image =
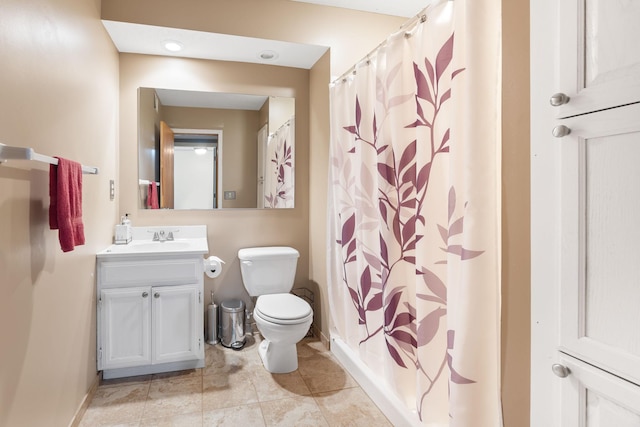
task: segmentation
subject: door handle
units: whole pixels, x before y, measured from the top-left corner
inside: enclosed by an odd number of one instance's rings
[[[144,298],[148,297],[149,293],[148,295],[148,291],[147,293],[146,291],[142,293],[142,297]]]
[[[552,131],[552,135],[557,138],[561,138],[570,134],[571,133],[571,129],[564,125],[561,125],[554,127]]]
[[[570,99],[570,97],[563,93],[556,93],[551,96],[550,100],[550,104],[555,107],[558,106],[568,103]]]
[[[553,364],[552,367],[552,372],[557,376],[561,378],[566,378],[571,372],[569,368],[563,365],[559,364]]]
[[[159,298],[160,296],[161,295],[157,292],[155,293],[154,294],[154,298]]]

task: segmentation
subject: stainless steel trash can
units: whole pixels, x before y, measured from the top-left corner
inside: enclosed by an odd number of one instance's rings
[[[219,338],[222,345],[234,349],[240,349],[244,346],[246,341],[245,336],[245,305],[243,301],[236,299],[221,302],[220,308],[220,329]]]

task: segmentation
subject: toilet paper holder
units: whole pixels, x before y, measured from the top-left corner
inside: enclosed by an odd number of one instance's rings
[[[211,256],[204,260],[204,269],[205,275],[210,278],[216,278],[221,274],[222,270],[222,264],[226,264],[223,260],[216,256]]]

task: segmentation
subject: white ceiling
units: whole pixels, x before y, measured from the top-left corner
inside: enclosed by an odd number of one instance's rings
[[[329,47],[230,35],[114,21],[103,20],[103,23],[119,52],[195,58],[228,61],[258,63],[299,68],[310,69]],[[431,0],[291,0],[294,1],[359,10],[397,16],[410,17],[416,15],[429,4]],[[163,41],[172,40],[180,42],[184,47],[181,52],[170,52],[164,48]],[[266,51],[276,52],[276,57],[269,60],[261,59],[260,54]]]
[[[319,58],[327,51],[328,47],[214,33],[115,21],[103,20],[102,22],[119,52],[228,61],[256,63],[307,69],[312,68]],[[259,109],[265,101],[264,97],[236,96],[209,93],[197,92],[158,90],[158,95],[163,105],[186,106],[195,106],[207,108]],[[427,6],[432,0],[291,0],[294,1],[406,17],[414,16]],[[177,41],[183,45],[183,50],[179,52],[170,52],[164,48],[163,43],[168,40]],[[266,60],[259,55],[264,52],[276,52],[275,58]]]
[[[227,61],[258,63],[290,67],[310,69],[315,63],[326,51],[328,47],[238,36],[181,29],[114,21],[103,20],[103,24],[119,52],[182,57]],[[163,41],[171,40],[180,42],[184,48],[179,52],[170,52],[164,48]],[[266,51],[272,51],[277,53],[276,57],[270,60],[261,59],[260,54]]]
[[[209,92],[190,91],[163,89],[155,89],[161,104],[165,106],[207,108],[245,110],[253,110],[258,111],[264,104],[268,97],[266,96]]]
[[[405,17],[411,17],[416,15],[430,3],[430,0],[291,0],[293,1],[345,8],[365,11],[389,15]]]

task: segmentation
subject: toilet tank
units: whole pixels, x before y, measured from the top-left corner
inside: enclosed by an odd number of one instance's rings
[[[293,287],[297,262],[300,253],[292,247],[279,247],[265,247],[245,248],[238,250],[238,257],[240,261],[242,280],[250,296],[258,296],[267,294],[282,293],[288,293]]]

